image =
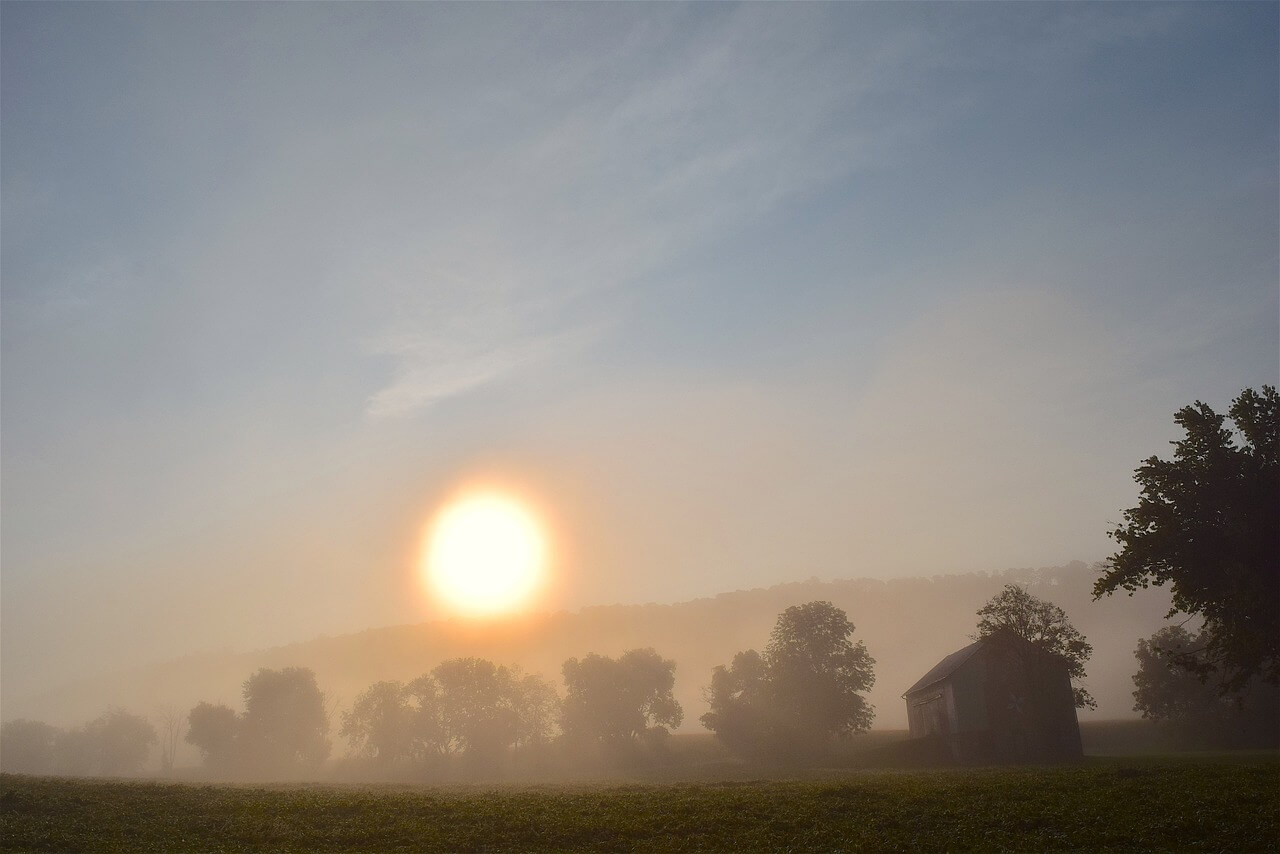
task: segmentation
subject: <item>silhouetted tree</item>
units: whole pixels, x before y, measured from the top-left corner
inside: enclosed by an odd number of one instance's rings
[[[113,776],[138,773],[147,761],[151,746],[157,743],[158,737],[154,727],[143,717],[118,708],[112,708],[86,726],[96,755],[99,773],[105,776]]]
[[[1162,628],[1149,639],[1139,640],[1135,655],[1140,666],[1134,677],[1134,709],[1144,717],[1170,727],[1183,743],[1198,747],[1274,747],[1280,738],[1280,690],[1256,676],[1246,687],[1227,695],[1222,691],[1219,678],[1187,668],[1182,662],[1203,654],[1209,640],[1177,625]]]
[[[444,727],[455,750],[469,755],[473,761],[492,761],[515,741],[517,728],[516,714],[512,706],[512,677],[507,668],[479,658],[458,658],[441,663],[431,673],[440,689],[440,702]]]
[[[54,747],[60,731],[55,727],[43,722],[23,719],[17,719],[4,723],[0,728],[0,767],[7,773],[40,774],[50,774],[54,767]]]
[[[564,662],[562,670],[567,693],[562,706],[562,728],[567,737],[617,747],[632,743],[639,735],[659,739],[683,720],[683,710],[673,696],[675,661],[663,659],[653,648],[629,650],[616,660],[592,653],[582,659],[572,658]]]
[[[474,765],[494,764],[512,747],[545,743],[550,738],[559,702],[553,687],[541,678],[479,658],[459,658],[443,662],[432,671],[405,685],[397,682],[379,682],[358,697],[352,710],[344,715],[341,735],[347,738],[359,754],[385,762],[408,757],[427,759],[457,753]]]
[[[711,708],[701,719],[731,750],[768,759],[811,760],[824,753],[833,738],[841,738],[868,729],[875,713],[862,694],[874,684],[874,661],[861,641],[852,642],[854,628],[844,611],[827,602],[818,601],[787,608],[779,617],[763,656],[752,650],[738,653],[728,668],[721,666],[714,670],[708,698]]]
[[[328,757],[331,745],[327,737],[329,729],[324,696],[317,686],[314,673],[308,668],[289,667],[281,670],[260,669],[243,684],[245,709],[240,728],[240,738],[243,757],[262,771],[275,772],[301,767],[317,767]]]
[[[428,759],[443,757],[450,750],[450,739],[445,730],[440,688],[431,674],[425,674],[407,684],[405,694],[411,709],[411,755],[417,758]]]
[[[1093,586],[1094,597],[1169,583],[1174,610],[1202,616],[1209,631],[1202,647],[1180,655],[1184,667],[1198,673],[1220,672],[1218,683],[1225,693],[1243,688],[1255,674],[1274,684],[1280,682],[1280,499],[1280,397],[1273,386],[1264,386],[1260,393],[1248,388],[1238,396],[1228,412],[1236,430],[1224,426],[1225,418],[1200,401],[1179,411],[1174,418],[1187,435],[1175,444],[1173,461],[1150,457],[1134,472],[1142,493],[1138,506],[1124,511],[1124,524],[1108,533],[1122,548],[1104,564],[1104,573]]]
[[[339,734],[348,740],[358,754],[384,765],[411,756],[413,751],[413,736],[414,710],[410,702],[410,697],[402,683],[394,681],[382,681],[375,684],[358,696],[351,710],[342,714],[343,721]]]
[[[542,677],[530,674],[522,674],[513,668],[512,703],[517,719],[516,746],[521,748],[538,746],[549,743],[555,731],[560,713],[560,699],[553,685]]]
[[[704,726],[714,732],[719,740],[736,753],[761,758],[776,758],[786,750],[783,746],[783,725],[776,706],[766,661],[755,649],[738,652],[728,667],[718,666],[713,670],[710,688],[706,695],[711,709],[699,718]]]
[[[1064,663],[1073,682],[1073,694],[1077,708],[1096,708],[1096,703],[1088,691],[1073,681],[1085,678],[1085,663],[1092,654],[1092,648],[1083,635],[1075,629],[1062,609],[1052,603],[1031,595],[1024,587],[1008,583],[1001,591],[978,610],[977,636],[980,640],[1006,631],[1029,642],[1035,647]]]
[[[185,741],[197,747],[201,752],[204,765],[211,770],[224,771],[230,768],[234,761],[240,722],[234,710],[226,706],[201,702],[189,712]]]

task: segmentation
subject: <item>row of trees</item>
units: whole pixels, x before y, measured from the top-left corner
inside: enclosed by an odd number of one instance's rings
[[[22,719],[6,722],[0,729],[0,752],[6,772],[76,776],[125,776],[139,773],[147,762],[151,748],[159,740],[155,728],[144,717],[113,707],[96,719],[78,727],[62,729],[43,722]]]
[[[563,668],[566,695],[562,701],[553,685],[541,677],[478,658],[454,658],[409,682],[382,681],[369,686],[342,715],[338,735],[347,741],[353,755],[383,769],[396,764],[440,766],[455,757],[468,769],[491,768],[511,753],[536,753],[556,739],[577,748],[598,748],[613,756],[639,745],[655,746],[683,720],[683,710],[673,696],[675,663],[651,649],[633,649],[615,659],[594,654],[565,661]],[[191,710],[186,740],[200,750],[206,768],[219,774],[303,774],[313,771],[330,755],[329,722],[324,698],[310,669],[288,668],[279,671],[260,669],[244,685],[245,712],[239,713],[225,705],[201,703]]]

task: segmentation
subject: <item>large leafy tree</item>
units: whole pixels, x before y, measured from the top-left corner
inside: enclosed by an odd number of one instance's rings
[[[151,747],[158,742],[158,736],[153,726],[146,718],[119,708],[113,708],[85,726],[95,747],[100,773],[105,776],[139,773],[148,759]]]
[[[1073,683],[1086,677],[1085,664],[1092,654],[1092,648],[1085,638],[1070,622],[1065,612],[1055,604],[1034,596],[1020,585],[1008,584],[1001,591],[978,610],[977,638],[983,639],[1007,633],[1022,639],[1065,664]],[[1072,684],[1075,703],[1078,708],[1096,708],[1096,703],[1088,691],[1077,684]]]
[[[875,714],[863,695],[874,683],[874,661],[862,641],[853,642],[854,627],[843,610],[828,602],[819,601],[790,607],[779,616],[763,656],[753,650],[738,653],[729,667],[716,667],[708,697],[711,708],[701,721],[732,749],[750,755],[778,759],[807,759],[822,753],[833,738],[843,737],[868,729]]]
[[[548,744],[554,733],[560,712],[560,699],[553,685],[540,676],[521,673],[517,667],[512,669],[511,701],[518,724],[515,743],[518,748],[528,748]]]
[[[519,722],[512,702],[514,681],[510,670],[485,659],[473,658],[457,658],[442,663],[431,672],[440,690],[439,703],[442,723],[454,749],[478,761],[493,760],[516,740]]]
[[[824,600],[787,608],[778,619],[765,652],[775,697],[785,717],[805,728],[814,728],[829,735],[842,736],[868,729],[874,716],[873,710],[861,694],[874,684],[874,661],[862,641],[852,642],[854,628],[844,611]]]
[[[1150,456],[1134,473],[1141,490],[1139,505],[1123,512],[1124,523],[1108,533],[1122,548],[1106,562],[1093,591],[1095,597],[1157,585],[1171,585],[1173,611],[1201,615],[1208,630],[1199,647],[1179,653],[1175,661],[1198,675],[1219,674],[1221,691],[1239,691],[1256,675],[1274,684],[1280,681],[1280,499],[1280,397],[1274,387],[1264,386],[1260,392],[1248,388],[1235,399],[1228,413],[1235,430],[1226,427],[1226,418],[1199,401],[1178,411],[1174,419],[1187,435],[1176,443],[1172,461]]]
[[[240,723],[237,713],[226,705],[201,702],[189,711],[185,741],[195,746],[200,750],[206,768],[217,771],[226,771],[234,763],[236,746]]]
[[[55,745],[59,734],[59,729],[44,722],[24,719],[17,719],[4,723],[0,728],[0,769],[8,773],[47,774],[53,769]]]
[[[562,709],[562,728],[568,737],[617,746],[632,742],[637,736],[663,733],[680,725],[684,712],[673,696],[675,661],[662,658],[652,647],[628,651],[616,659],[591,653],[582,659],[572,658],[564,662],[562,670],[567,693]]]
[[[328,757],[331,746],[328,736],[329,725],[324,696],[317,685],[314,673],[308,668],[288,667],[281,670],[260,669],[243,684],[245,709],[240,728],[240,740],[245,758],[269,772],[285,771],[302,766],[318,766]]]
[[[1208,644],[1203,632],[1191,633],[1179,624],[1162,628],[1148,639],[1139,640],[1135,655],[1140,667],[1134,677],[1134,709],[1144,717],[1170,727],[1180,740],[1198,747],[1251,746],[1274,746],[1280,735],[1280,689],[1256,676],[1243,690],[1224,695],[1216,678],[1199,676],[1180,662],[1203,655]]]
[[[396,681],[382,681],[374,684],[357,697],[351,710],[343,713],[339,735],[347,739],[357,754],[385,765],[410,756],[413,749],[415,711],[403,684]]]

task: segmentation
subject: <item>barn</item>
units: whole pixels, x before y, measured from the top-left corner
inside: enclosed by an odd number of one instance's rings
[[[996,633],[946,656],[905,692],[911,738],[934,740],[939,758],[964,763],[1012,763],[1073,761],[1083,755],[1070,677],[1064,662],[1012,633]]]

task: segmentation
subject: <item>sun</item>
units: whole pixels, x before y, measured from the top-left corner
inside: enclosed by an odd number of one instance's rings
[[[485,492],[466,495],[446,505],[431,522],[425,538],[421,568],[428,587],[453,610],[471,616],[490,616],[514,611],[527,602],[541,582],[548,559],[547,541],[539,524],[531,512],[518,501],[501,493]]]

